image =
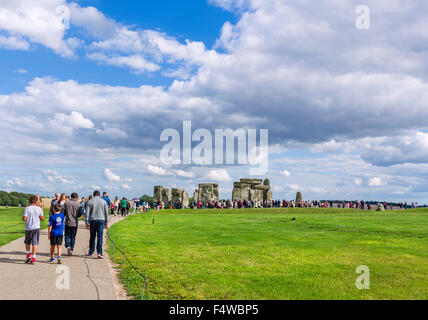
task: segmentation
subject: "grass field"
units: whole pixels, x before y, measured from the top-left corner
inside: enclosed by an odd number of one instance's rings
[[[22,220],[22,215],[25,208],[7,208],[9,209],[4,208],[0,208],[0,246],[1,246],[9,242],[24,236],[25,223]],[[47,219],[41,223],[41,228],[47,228],[48,223]],[[45,208],[45,217],[48,212]],[[6,232],[5,234],[5,227],[8,227]]]
[[[428,299],[428,209],[387,212],[365,212],[349,209],[281,209],[198,211],[188,210],[151,214],[133,216],[113,226],[110,231],[112,236],[135,264],[148,276],[148,292],[150,299]],[[123,282],[129,294],[141,298],[141,281],[129,267],[124,270]],[[360,264],[370,267],[370,290],[358,290],[354,284],[358,275],[355,271]],[[120,256],[116,254],[116,262],[120,263]]]

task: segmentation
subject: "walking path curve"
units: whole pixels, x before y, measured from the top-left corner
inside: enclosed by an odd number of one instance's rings
[[[117,281],[112,273],[107,256],[103,260],[96,257],[86,257],[89,245],[89,232],[85,227],[84,222],[79,222],[79,227],[76,238],[75,251],[73,257],[67,257],[63,246],[63,259],[62,265],[54,264],[49,264],[50,254],[50,247],[46,229],[41,231],[40,242],[37,255],[37,261],[35,265],[24,264],[25,252],[23,238],[18,239],[0,248],[0,300],[115,300],[117,291]],[[57,283],[63,284],[62,278],[66,275],[64,266],[68,267],[70,279],[70,289],[57,289]],[[111,217],[109,226],[121,220],[121,217]],[[104,247],[106,247],[106,237],[104,237]]]

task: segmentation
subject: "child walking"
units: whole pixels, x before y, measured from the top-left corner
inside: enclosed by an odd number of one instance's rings
[[[64,229],[64,221],[65,217],[63,213],[61,213],[61,205],[58,204],[54,206],[54,213],[50,216],[49,220],[48,237],[50,241],[50,249],[51,257],[49,262],[54,264],[55,260],[54,256],[55,254],[55,247],[57,247],[57,251],[58,255],[57,259],[57,263],[60,264],[62,263],[61,252],[62,254],[62,248]]]
[[[38,204],[38,200],[39,200],[37,196],[31,196],[29,200],[30,202],[30,206],[26,207],[23,215],[23,219],[26,223],[25,228],[25,238],[24,242],[26,251],[26,258],[25,263],[35,264],[36,260],[37,248],[39,243],[40,235],[40,221],[44,221],[44,217],[43,212]]]

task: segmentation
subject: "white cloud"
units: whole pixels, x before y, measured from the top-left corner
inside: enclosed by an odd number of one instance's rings
[[[209,170],[205,175],[205,178],[212,181],[217,182],[227,182],[232,181],[232,179],[229,174],[227,170],[228,169],[211,169],[213,170]]]
[[[16,1],[2,1],[0,9],[0,29],[9,34],[7,42],[10,48],[15,49],[28,50],[29,46],[28,42],[44,45],[64,57],[75,57],[74,52],[76,41],[65,38],[65,29],[59,27],[61,18],[56,14],[56,7],[66,4],[65,0],[34,1],[28,0],[18,0]]]
[[[128,137],[128,134],[124,131],[118,128],[112,127],[108,127],[110,126],[106,123],[103,123],[104,128],[102,129],[98,129],[97,128],[96,133],[107,137],[113,139],[124,139]]]
[[[132,188],[127,184],[123,184],[121,185],[123,189],[127,190],[131,190]]]
[[[428,163],[428,133],[420,132],[413,132],[406,135],[395,137],[385,137],[378,139],[374,139],[365,145],[362,154],[362,158],[368,162],[381,166],[387,166],[406,163]]]
[[[16,70],[15,69],[14,73],[21,74],[27,74],[28,72],[26,69],[20,68]]]
[[[0,35],[0,48],[15,50],[25,50],[25,51],[30,49],[30,45],[27,41],[23,39],[18,37],[12,36],[5,37]]]
[[[137,73],[142,73],[147,71],[152,72],[159,70],[160,66],[147,60],[143,57],[139,55],[121,56],[106,56],[104,53],[98,52],[86,55],[89,59],[97,61],[106,65],[131,68],[133,70]]]
[[[316,153],[329,152],[337,152],[341,153],[356,152],[360,152],[362,157],[365,161],[378,166],[389,166],[407,163],[428,163],[428,133],[420,131],[412,131],[403,132],[398,136],[367,137],[359,139],[338,142],[333,140],[311,146],[311,151]]]
[[[160,167],[149,164],[147,167],[147,171],[152,174],[157,175],[164,176],[168,174],[168,172],[164,169]]]
[[[372,4],[373,21],[377,21],[376,32],[360,32],[349,22],[358,1],[323,1],[315,2],[214,0],[210,2],[227,9],[240,11],[236,23],[225,23],[214,51],[198,41],[180,41],[161,32],[125,26],[107,18],[95,8],[83,8],[71,3],[74,27],[89,31],[80,39],[68,39],[66,33],[49,28],[54,23],[50,9],[64,0],[40,1],[3,1],[0,13],[0,36],[6,42],[15,37],[24,50],[35,49],[41,44],[64,56],[73,57],[77,46],[84,45],[87,55],[100,55],[105,64],[110,63],[136,71],[152,72],[146,63],[164,67],[163,73],[179,78],[169,87],[142,86],[137,88],[89,83],[83,84],[76,80],[60,81],[49,78],[35,78],[22,92],[0,95],[0,117],[3,121],[0,134],[8,137],[8,141],[0,141],[1,150],[9,150],[0,160],[6,167],[18,161],[29,163],[26,149],[41,153],[40,162],[55,159],[63,164],[92,166],[91,159],[116,167],[115,160],[124,154],[139,156],[144,152],[157,156],[160,129],[180,126],[182,120],[197,120],[209,129],[224,127],[239,128],[243,127],[268,128],[270,144],[280,146],[299,145],[321,153],[332,152],[347,165],[319,155],[327,164],[304,158],[278,159],[286,163],[271,174],[276,177],[290,169],[287,182],[314,192],[324,187],[323,181],[329,181],[324,194],[368,191],[385,196],[395,190],[424,190],[423,175],[428,158],[426,138],[428,126],[427,22],[423,13],[428,9],[427,1],[409,1],[404,12],[399,1],[390,2],[386,10],[381,1]],[[146,171],[173,179],[203,177],[193,173],[150,165]],[[46,124],[50,118],[58,133],[80,133],[68,139],[67,152]],[[243,171],[238,168],[229,168],[227,174],[213,174],[213,178],[234,175]],[[79,113],[81,125],[67,125],[74,112]],[[147,158],[140,170],[157,159]],[[25,8],[19,17],[16,9],[20,4]],[[144,123],[144,130],[130,123]],[[310,190],[314,174],[318,182]],[[365,187],[383,183],[374,190]],[[39,29],[33,21],[47,26]],[[380,182],[370,180],[378,176]]]
[[[302,190],[301,186],[300,186],[296,184],[290,184],[286,186],[288,187],[288,188],[294,191],[302,191]]]
[[[363,184],[363,180],[360,178],[355,178],[354,180],[354,184],[357,186],[361,186]]]
[[[280,172],[280,174],[286,177],[288,177],[292,174],[287,170],[284,170]]]
[[[70,185],[75,183],[73,178],[69,176],[64,175],[60,175],[56,170],[52,170],[48,169],[50,170],[45,170],[43,171],[45,175],[48,182],[53,183],[57,183],[61,184]]]
[[[69,115],[62,113],[56,113],[53,119],[49,120],[49,124],[55,131],[59,131],[68,134],[72,134],[75,129],[81,129],[79,128],[87,129],[91,129],[94,127],[94,123],[89,119],[85,118],[81,113],[74,111]]]
[[[374,177],[369,179],[367,185],[372,187],[376,187],[384,185],[384,183],[380,177]]]
[[[116,174],[110,169],[106,168],[105,170],[104,168],[104,176],[108,181],[113,182],[123,181],[126,182],[131,182],[134,180],[131,178],[124,178]]]
[[[213,4],[228,10],[242,10],[242,9],[250,7],[252,3],[258,3],[250,0],[208,0],[209,3]]]
[[[190,179],[195,177],[194,173],[182,170],[178,170],[180,169],[174,171],[177,176],[185,178],[189,178]]]
[[[104,176],[107,180],[111,181],[115,181],[116,182],[121,180],[120,176],[114,173],[113,173],[111,169],[107,169],[107,167],[104,171]]]
[[[10,188],[14,186],[18,187],[22,187],[23,185],[23,183],[21,179],[19,178],[14,178],[7,180],[6,185],[7,188]]]

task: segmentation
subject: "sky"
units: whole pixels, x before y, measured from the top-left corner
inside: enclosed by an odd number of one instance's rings
[[[89,194],[95,189],[108,192],[110,196],[126,196],[130,198],[153,193],[153,185],[185,188],[191,197],[199,183],[212,182],[220,183],[220,198],[230,199],[234,181],[243,178],[269,178],[275,199],[292,199],[299,190],[305,199],[329,199],[428,202],[428,26],[426,1],[371,0],[368,5],[370,26],[365,29],[357,28],[359,0],[340,1],[332,0],[308,1],[269,0],[133,1],[0,0],[0,136],[0,189],[49,195],[57,192]],[[166,142],[160,141],[161,133],[167,129],[182,130],[183,121],[192,121],[192,129],[205,129],[214,134],[216,129],[269,129],[269,159],[267,172],[260,176],[250,176],[249,165],[228,165],[168,164],[161,161],[160,153]]]

